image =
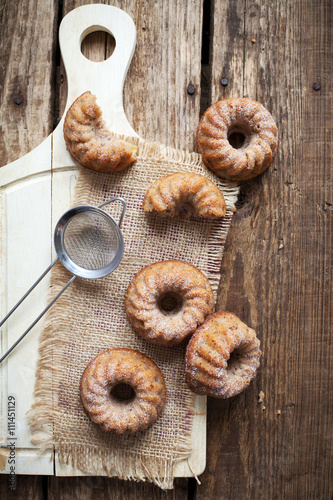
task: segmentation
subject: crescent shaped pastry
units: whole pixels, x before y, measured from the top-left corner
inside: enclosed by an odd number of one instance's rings
[[[68,151],[75,160],[83,166],[98,172],[115,172],[123,170],[132,164],[136,159],[136,147],[125,141],[117,138],[108,131],[102,118],[102,111],[96,102],[96,98],[89,90],[75,100],[68,110],[65,118],[63,127],[64,137]]]
[[[194,173],[175,173],[159,179],[152,184],[145,195],[142,206],[145,211],[157,213],[163,216],[177,217],[183,219],[193,216],[197,217],[212,218],[224,217],[226,211],[226,203],[223,195],[216,185],[204,176]]]

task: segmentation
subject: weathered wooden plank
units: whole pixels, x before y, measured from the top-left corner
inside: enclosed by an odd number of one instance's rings
[[[211,12],[210,62],[210,67],[211,77],[210,86],[211,104],[224,97],[233,96],[243,96],[244,76],[243,68],[244,62],[244,10],[245,4],[244,0],[226,1],[227,2],[212,1]]]
[[[48,481],[48,500],[69,499],[77,499],[84,500],[93,498],[95,500],[105,500],[111,498],[114,500],[134,500],[143,499],[158,500],[163,498],[163,500],[187,500],[188,496],[187,479],[179,479],[175,480],[175,490],[162,491],[156,486],[149,483],[123,481],[115,478],[95,477],[68,477],[64,478],[58,477],[51,477]]]
[[[0,75],[0,167],[22,156],[37,146],[49,135],[53,127],[53,86],[55,43],[56,38],[57,2],[53,0],[27,0],[23,2],[13,2],[5,0],[1,2],[0,17],[0,52],[1,56]]]
[[[248,390],[230,401],[208,400],[208,438],[207,467],[197,492],[197,499],[217,498],[226,499],[331,498],[332,494],[332,396],[331,343],[332,277],[330,263],[332,251],[332,91],[329,85],[331,69],[332,4],[327,0],[315,5],[311,2],[281,2],[214,2],[214,25],[211,96],[214,101],[223,96],[247,95],[262,102],[276,118],[280,135],[279,152],[272,167],[261,177],[244,184],[238,210],[229,233],[221,271],[222,281],[219,298],[219,309],[232,310],[256,330],[262,343],[263,357],[259,374]],[[222,76],[228,79],[228,85],[222,88],[218,80]],[[258,393],[262,390],[265,394],[264,403],[258,404]],[[317,92],[313,88],[314,82],[322,86]]]
[[[41,476],[16,476],[15,480],[15,484],[9,482],[9,476],[0,475],[0,497],[7,500],[41,500],[45,498],[44,491],[44,486],[46,486],[46,479]],[[13,490],[10,488],[13,486]]]
[[[248,95],[262,101],[275,115],[280,128],[280,144],[278,156],[270,170],[260,178],[244,185],[242,198],[229,235],[223,266],[219,307],[231,309],[257,329],[263,348],[264,356],[259,376],[246,393],[228,402],[209,400],[208,465],[196,498],[330,498],[332,405],[329,338],[331,319],[331,272],[330,263],[332,232],[331,136],[332,132],[330,80],[331,74],[331,7],[328,0],[316,5],[309,2],[247,2],[238,0],[213,3],[214,16],[211,100],[230,95]],[[1,8],[1,83],[7,77],[12,89],[7,95],[1,88],[1,165],[24,154],[48,135],[44,102],[28,110],[12,109],[8,103],[14,89],[11,57],[14,53],[24,83],[29,89],[36,74],[25,77],[29,67],[18,52],[23,48],[12,43],[13,33],[21,37],[28,29],[24,25],[31,1],[25,0],[19,3],[3,2]],[[154,2],[128,2],[116,4],[147,23],[138,34],[138,48],[150,43],[148,54],[153,56],[150,74],[155,66],[156,80],[140,90],[137,103],[132,99],[129,79],[126,84],[125,101],[128,115],[140,135],[159,140],[164,135],[171,145],[193,144],[193,135],[172,138],[164,127],[167,118],[153,116],[156,98],[151,91],[156,85],[159,97],[168,95],[168,106],[174,106],[175,81],[170,87],[171,76],[163,82],[160,70],[173,66],[164,53],[162,63],[157,66],[163,48],[152,35],[158,31],[158,21],[152,22],[150,16],[157,16]],[[129,487],[132,497],[163,495],[154,486],[126,483],[100,478],[89,486],[86,482],[97,478],[51,478],[49,496],[74,498],[77,491],[84,500],[98,493],[100,498],[119,496]],[[41,498],[42,478],[18,477],[18,489],[13,498]],[[132,80],[146,81],[145,66],[138,61]],[[0,475],[0,496],[8,499],[7,477]],[[186,498],[187,483],[176,484],[175,498]],[[256,402],[259,389],[265,392],[265,410]],[[193,99],[181,93],[181,103],[197,103],[198,92]],[[35,120],[32,135],[30,124],[25,131],[23,123],[30,118]],[[40,37],[41,21],[36,29],[32,35]],[[220,86],[221,77],[228,78],[228,86]],[[44,27],[50,15],[49,9],[43,16]],[[313,83],[322,85],[319,91],[312,90]],[[182,79],[186,93],[187,74]],[[45,78],[46,65],[38,80]]]

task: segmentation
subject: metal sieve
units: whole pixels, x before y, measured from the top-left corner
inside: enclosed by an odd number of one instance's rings
[[[14,348],[19,343],[74,280],[77,276],[90,279],[100,278],[106,276],[116,269],[122,258],[124,250],[124,244],[120,227],[126,208],[126,203],[122,198],[116,197],[104,203],[97,208],[89,205],[83,205],[72,208],[63,214],[56,225],[54,233],[54,246],[57,254],[56,258],[24,295],[15,305],[0,323],[0,328],[36,286],[59,260],[73,275],[70,280],[54,298],[21,336],[0,359],[0,364]],[[123,208],[118,223],[106,212],[101,208],[114,201],[121,201]]]

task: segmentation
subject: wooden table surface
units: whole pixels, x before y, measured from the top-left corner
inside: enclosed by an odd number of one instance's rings
[[[280,142],[276,160],[265,174],[242,185],[238,206],[229,234],[222,266],[218,309],[232,311],[258,332],[264,354],[258,376],[245,392],[229,400],[208,400],[207,466],[198,486],[195,480],[178,479],[173,491],[164,492],[154,485],[103,478],[72,478],[17,476],[17,492],[9,493],[7,476],[0,476],[0,497],[26,499],[175,499],[180,500],[251,499],[331,499],[333,491],[332,468],[332,361],[331,322],[332,300],[332,110],[332,1],[296,0],[210,0],[113,0],[106,2],[121,8],[131,15],[137,28],[137,47],[125,86],[124,100],[127,117],[140,136],[192,151],[199,117],[210,104],[224,97],[248,96],[261,102],[271,111],[278,124]],[[56,126],[64,108],[66,97],[66,80],[57,43],[58,26],[63,16],[76,7],[89,2],[82,0],[2,0],[0,7],[0,128],[0,167],[18,158],[38,145]],[[112,39],[98,32],[85,40],[82,49],[87,57],[103,59],[112,52]],[[260,390],[265,394],[264,403],[257,403]]]

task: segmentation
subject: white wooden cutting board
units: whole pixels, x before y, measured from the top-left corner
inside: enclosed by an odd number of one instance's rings
[[[0,318],[4,317],[52,261],[55,257],[53,246],[53,230],[58,219],[72,204],[73,196],[80,166],[71,158],[66,149],[62,131],[63,118],[55,131],[38,147],[22,158],[0,169]],[[119,8],[98,4],[79,7],[68,14],[62,21],[59,32],[60,46],[68,81],[68,93],[66,110],[77,97],[89,89],[96,96],[110,130],[128,135],[137,136],[125,116],[123,105],[123,91],[124,81],[135,49],[136,30],[132,19]],[[0,366],[0,385],[1,389],[0,408],[0,473],[10,473],[12,436],[8,436],[8,424],[12,419],[15,399],[15,474],[84,475],[80,471],[59,464],[57,456],[51,451],[43,455],[38,454],[38,450],[31,442],[31,436],[25,415],[32,405],[38,352],[39,337],[43,328],[42,319],[12,352]],[[31,323],[47,304],[48,289],[50,285],[49,274],[38,286],[1,329],[0,353],[4,353]],[[201,474],[205,468],[206,452],[206,398],[197,395],[192,435],[193,452],[189,460],[177,464],[176,476],[188,477]],[[116,41],[115,51],[108,60],[101,62],[91,62],[81,54],[81,43],[89,33],[100,30],[109,32]]]

